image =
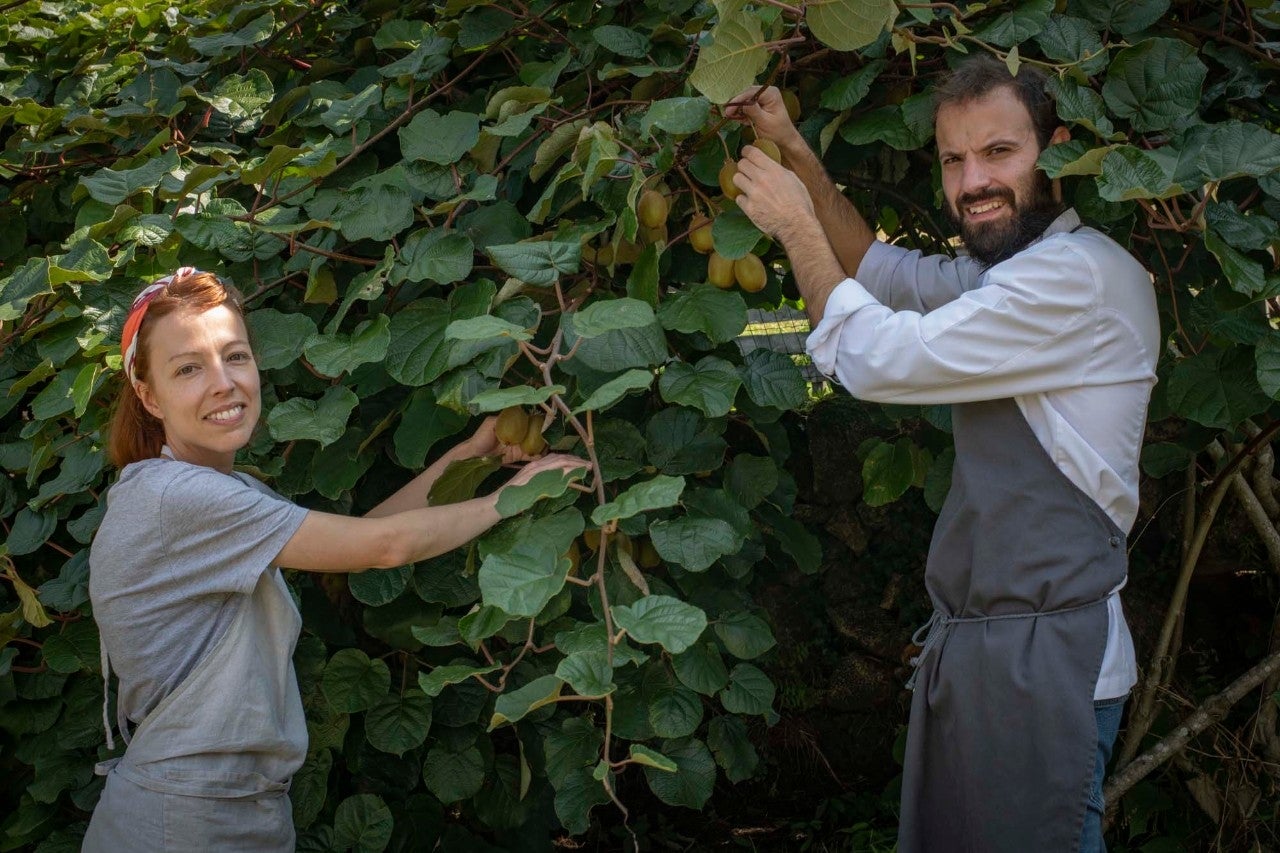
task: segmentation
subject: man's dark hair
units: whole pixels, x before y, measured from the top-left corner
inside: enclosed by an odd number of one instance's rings
[[[1047,78],[1042,72],[1026,64],[1020,66],[1017,75],[1011,75],[1005,64],[991,55],[981,54],[964,60],[941,79],[934,89],[933,98],[935,123],[939,108],[949,104],[962,104],[983,98],[993,91],[1003,87],[1010,88],[1029,113],[1041,150],[1046,147],[1054,131],[1061,123],[1057,115],[1052,96],[1046,91]]]

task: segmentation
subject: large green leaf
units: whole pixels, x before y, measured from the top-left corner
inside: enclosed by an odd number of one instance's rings
[[[872,449],[863,465],[862,472],[864,499],[869,506],[881,506],[897,500],[912,484],[915,478],[915,456],[913,443],[908,438],[902,438],[891,444],[879,441]]]
[[[753,82],[768,60],[760,21],[753,12],[743,9],[741,4],[726,5],[719,21],[701,47],[689,82],[712,103],[723,105]]]
[[[326,666],[324,672],[323,686],[325,695],[334,709],[343,712],[353,712],[365,710],[374,706],[386,695],[390,685],[390,671],[383,660],[369,658],[365,653],[356,649],[343,649],[334,654]]]
[[[505,550],[489,553],[484,559],[479,571],[479,582],[485,603],[501,608],[507,615],[535,617],[564,585],[571,563],[565,555],[573,539],[581,534],[584,526],[581,515],[575,510],[569,509],[539,520],[515,543]]]
[[[1260,386],[1265,393],[1274,399],[1280,399],[1280,341],[1273,336],[1269,336],[1264,340],[1259,342],[1256,349],[1256,376]]]
[[[164,176],[179,168],[179,160],[176,149],[170,148],[163,155],[149,160],[134,168],[118,170],[107,167],[89,176],[80,178],[80,182],[95,200],[111,205],[120,204],[137,193],[155,188]]]
[[[771,711],[776,689],[771,680],[761,670],[750,664],[743,663],[735,666],[730,674],[730,683],[720,694],[720,699],[726,710],[732,713],[749,714],[767,714]]]
[[[1044,29],[1054,8],[1054,0],[1026,0],[1013,9],[1000,15],[975,33],[973,37],[1004,47],[1011,47],[1040,34]]]
[[[701,609],[672,597],[663,595],[651,595],[640,599],[630,606],[613,606],[612,613],[615,623],[639,643],[656,643],[672,654],[679,654],[691,646],[699,638],[707,623],[706,615]]]
[[[554,675],[546,675],[536,679],[516,690],[504,693],[498,697],[492,718],[488,727],[490,731],[507,723],[514,723],[541,707],[557,701],[565,684],[563,680]]]
[[[362,364],[383,360],[390,342],[390,318],[385,315],[380,315],[375,318],[361,322],[350,335],[338,334],[314,334],[306,339],[303,348],[307,360],[323,375],[336,377],[349,372]]]
[[[1099,195],[1105,200],[1115,202],[1146,198],[1159,198],[1179,193],[1182,188],[1172,185],[1170,176],[1157,160],[1136,147],[1126,145],[1110,149],[1102,159],[1101,172],[1097,183]]]
[[[762,619],[744,610],[722,615],[714,623],[715,633],[729,653],[741,659],[753,659],[763,654],[776,644],[772,631]]]
[[[1208,137],[1201,148],[1198,165],[1205,179],[1220,181],[1243,176],[1253,176],[1258,177],[1269,174],[1280,168],[1280,135],[1256,124],[1234,121],[1230,121],[1212,126]]]
[[[715,343],[723,343],[734,339],[743,331],[747,322],[746,304],[739,293],[721,290],[710,285],[696,285],[683,289],[664,302],[658,313],[658,318],[665,329],[689,333],[699,332],[706,335]]]
[[[897,5],[891,0],[809,0],[804,6],[806,22],[815,37],[828,46],[840,51],[855,51],[872,43],[891,25],[897,14]]]
[[[714,642],[693,643],[686,651],[672,657],[672,665],[676,676],[682,684],[699,693],[709,696],[716,694],[728,684],[729,676],[720,654]]]
[[[390,841],[394,825],[394,819],[391,811],[381,797],[371,794],[357,794],[347,798],[338,805],[334,819],[334,842],[338,849],[353,850],[357,853],[381,853]]]
[[[712,227],[714,250],[724,257],[733,260],[743,258],[751,252],[764,235],[741,210],[735,206],[731,207],[715,217]]]
[[[423,692],[411,689],[401,694],[389,694],[367,711],[365,722],[365,732],[370,744],[379,750],[399,756],[421,745],[425,740],[432,721],[432,702]]]
[[[278,404],[268,413],[267,422],[272,438],[277,441],[316,440],[322,447],[332,443],[342,436],[348,419],[359,401],[356,395],[345,386],[332,386],[317,400],[295,398]]]
[[[652,324],[655,318],[652,308],[643,301],[629,298],[597,301],[573,314],[573,331],[580,338],[589,339],[617,329],[646,327]]]
[[[472,270],[474,246],[469,236],[442,228],[424,228],[416,231],[405,240],[398,261],[398,267],[405,279],[416,282],[428,280],[441,284],[449,284],[466,278]]]
[[[1141,132],[1162,130],[1195,111],[1200,99],[1201,87],[1207,74],[1207,68],[1197,57],[1195,48],[1180,40],[1153,37],[1119,52],[1107,70],[1107,80],[1103,87],[1103,97],[1114,114],[1132,122],[1134,129]]]
[[[685,486],[685,478],[660,475],[649,480],[633,485],[612,501],[598,507],[593,511],[592,520],[596,525],[603,525],[613,519],[625,519],[647,511],[669,507],[677,503]]]
[[[1246,419],[1266,410],[1271,401],[1259,386],[1255,359],[1246,348],[1205,352],[1183,360],[1175,366],[1169,378],[1166,394],[1174,413],[1205,426],[1223,429],[1233,429]]]
[[[402,154],[407,161],[420,160],[445,165],[456,163],[475,145],[479,138],[479,116],[473,113],[453,111],[443,115],[430,109],[425,109],[398,131]]]
[[[735,552],[741,547],[743,539],[727,521],[717,518],[703,518],[688,516],[666,521],[656,522],[649,528],[655,550],[665,562],[677,564],[689,571],[698,572],[705,571],[721,557]]]
[[[614,692],[613,670],[609,663],[607,654],[602,651],[585,651],[568,654],[558,665],[554,675],[566,682],[578,695],[589,697],[603,697]]]
[[[549,286],[555,283],[560,276],[576,272],[580,263],[581,245],[575,242],[536,241],[504,245],[490,245],[485,250],[496,264],[507,273],[531,285]]]
[[[695,732],[703,719],[703,708],[702,701],[698,694],[682,685],[663,664],[647,667],[643,685],[643,694],[651,727],[656,736],[675,738],[688,736]]]
[[[431,697],[439,696],[441,692],[446,686],[464,682],[476,676],[485,676],[499,669],[499,665],[476,666],[465,664],[454,664],[438,666],[429,673],[419,673],[419,684],[425,695]]]
[[[587,466],[584,460],[583,468],[569,471],[553,470],[542,471],[532,477],[527,483],[515,486],[507,486],[500,492],[496,508],[501,517],[508,518],[526,511],[531,508],[540,500],[559,497],[568,491],[570,484],[584,475]]]
[[[264,370],[282,368],[293,364],[302,353],[307,340],[317,333],[316,323],[304,313],[285,313],[272,308],[264,308],[247,314],[247,321],[253,340],[256,360],[259,368]]]
[[[423,764],[423,779],[429,791],[443,803],[449,804],[470,798],[481,790],[485,777],[485,766],[483,756],[473,744],[457,751],[441,743],[432,747]]]
[[[699,410],[709,417],[721,417],[729,412],[742,381],[734,365],[716,356],[706,356],[695,364],[675,360],[667,366],[659,379],[659,389],[663,399],[674,404],[690,406]]]
[[[675,763],[678,769],[675,773],[652,767],[644,767],[646,779],[650,788],[659,799],[668,804],[698,810],[702,809],[712,794],[716,773],[714,760],[706,745],[696,738],[684,738],[679,740],[662,742],[661,753]]]
[[[730,715],[722,715],[713,718],[710,722],[707,735],[707,743],[715,757],[717,764],[725,770],[726,778],[735,783],[749,779],[754,773],[759,761],[759,756],[748,738],[746,726],[742,718]]]
[[[587,411],[601,412],[617,402],[631,392],[650,388],[655,375],[649,370],[633,369],[625,372],[597,388],[580,404],[573,409],[575,414]]]

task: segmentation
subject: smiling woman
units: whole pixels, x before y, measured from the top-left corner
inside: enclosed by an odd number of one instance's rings
[[[278,567],[331,572],[398,566],[432,557],[467,542],[498,522],[497,493],[447,506],[426,506],[431,485],[451,461],[498,453],[509,463],[530,461],[518,446],[501,449],[492,419],[361,519],[305,510],[233,468],[236,452],[249,442],[261,413],[260,380],[238,292],[214,275],[184,268],[144,289],[130,311],[122,337],[125,379],[112,423],[109,452],[121,475],[108,494],[108,508],[90,551],[90,596],[100,631],[105,693],[112,663],[119,674],[116,721],[128,746],[123,756],[98,765],[107,779],[84,842],[84,851],[293,850],[295,840],[287,787],[307,752],[307,730],[292,659],[302,620]],[[552,455],[526,464],[507,484],[521,484],[541,470],[582,468],[576,457]],[[108,747],[114,748],[105,696]]]

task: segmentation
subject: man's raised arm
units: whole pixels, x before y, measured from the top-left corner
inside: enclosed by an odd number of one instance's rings
[[[854,206],[836,187],[818,158],[792,123],[779,90],[773,86],[762,89],[752,86],[734,99],[726,109],[726,115],[753,126],[758,137],[770,139],[778,145],[788,166],[804,184],[812,200],[816,216],[846,276],[855,277],[862,260],[875,237],[867,223]],[[759,99],[750,103],[758,90]]]

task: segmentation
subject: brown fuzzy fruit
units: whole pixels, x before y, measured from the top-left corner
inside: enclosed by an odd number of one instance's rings
[[[542,434],[542,424],[540,418],[534,417],[529,419],[526,433],[520,444],[522,451],[529,456],[538,456],[545,452],[548,444]]]
[[[708,254],[714,249],[713,230],[713,221],[703,216],[699,216],[691,223],[690,244],[694,250],[702,254]]]
[[[737,172],[736,162],[730,159],[725,162],[718,174],[718,183],[724,195],[731,200],[741,194],[741,190],[734,184],[733,179]]]
[[[766,272],[762,261],[757,256],[749,254],[733,262],[733,274],[742,290],[751,293],[758,292],[764,288],[767,280]]]
[[[665,243],[669,240],[668,230],[665,224],[657,227],[639,226],[637,235],[640,245],[649,245],[660,242]]]
[[[641,224],[649,228],[658,228],[666,222],[669,211],[669,203],[666,197],[657,190],[650,189],[643,192],[637,204],[637,215]]]
[[[776,163],[782,164],[782,155],[778,145],[773,140],[761,138],[755,141],[754,146],[766,154],[772,160]]]
[[[516,405],[505,409],[498,415],[495,426],[495,435],[502,444],[509,445],[521,444],[528,431],[529,418],[524,409]]]
[[[713,251],[708,257],[708,281],[717,287],[723,289],[732,288],[735,282],[734,262]]]

